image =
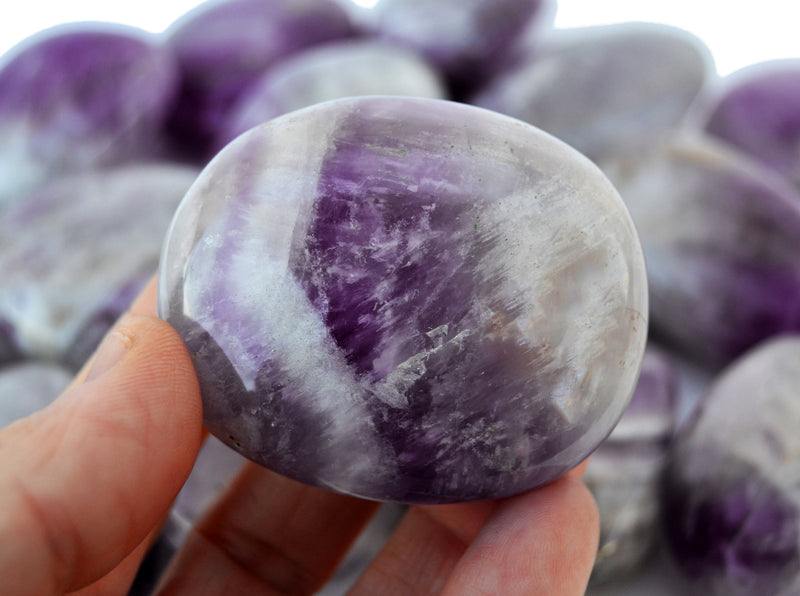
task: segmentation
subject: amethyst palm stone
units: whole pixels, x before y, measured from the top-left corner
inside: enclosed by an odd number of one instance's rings
[[[565,144],[525,123],[482,109],[441,100],[391,97],[362,97],[327,102],[277,118],[238,137],[209,164],[186,195],[175,216],[162,255],[159,294],[160,314],[180,332],[193,358],[202,389],[206,426],[220,439],[256,462],[300,481],[344,493],[385,501],[442,503],[508,496],[554,480],[585,458],[612,429],[631,397],[642,358],[647,324],[646,281],[639,240],[617,192],[593,164]]]
[[[26,40],[5,56],[0,71],[0,204],[24,199],[33,188],[62,175],[154,157],[163,152],[161,128],[177,92],[178,70],[172,53],[156,43],[156,38],[139,29],[106,24],[76,24],[47,30]]]
[[[445,99],[447,95],[444,84],[436,70],[416,53],[389,43],[365,39],[332,42],[318,45],[278,61],[247,89],[233,106],[219,130],[218,143],[219,148],[240,134],[274,117],[321,102],[339,98],[369,95],[413,96]]]
[[[140,163],[66,176],[41,187],[3,212],[0,218],[0,339],[0,357],[30,357],[59,361],[73,368],[79,368],[95,349],[108,329],[125,310],[155,271],[164,236],[176,207],[198,173],[194,168],[166,163],[144,164]]]
[[[471,103],[513,116],[535,125],[565,141],[605,168],[614,168],[618,160],[626,161],[659,143],[679,126],[713,71],[708,49],[700,40],[685,31],[669,26],[650,23],[625,23],[574,30],[560,31],[550,36],[525,60],[498,75],[474,97]]]
[[[614,581],[632,573],[643,566],[655,549],[658,531],[661,479],[666,453],[676,425],[678,408],[678,370],[670,355],[654,345],[649,343],[643,362],[641,374],[629,406],[619,423],[611,434],[592,455],[583,478],[596,500],[600,517],[600,543],[590,582],[595,585]]]
[[[701,594],[733,596],[759,595],[792,596],[800,593],[800,425],[800,334],[788,334],[763,342],[730,365],[715,381],[690,420],[683,428],[674,443],[667,470],[665,486],[664,519],[669,548],[682,569]]]
[[[710,111],[705,127],[710,134],[727,142],[778,171],[796,184],[800,184],[800,106],[797,101],[800,96],[800,60],[794,59],[761,63],[742,70],[728,77]]]
[[[293,53],[315,45],[352,36],[354,28],[344,7],[334,0],[211,0],[202,3],[173,24],[167,32],[166,44],[177,57],[181,78],[178,102],[169,120],[168,127],[181,149],[198,156],[205,163],[206,152],[212,151],[213,141],[231,108],[244,91],[275,62]]]
[[[556,3],[543,0],[438,0],[434,2],[427,0],[381,0],[375,7],[375,36],[409,48],[421,54],[441,71],[449,82],[455,96],[459,96],[484,84],[493,77],[495,70],[510,60],[528,35],[536,36],[538,26],[545,22]]]
[[[671,140],[641,161],[616,183],[635,221],[647,257],[652,332],[705,366],[719,369],[761,341],[782,333],[800,331],[800,193],[788,181],[745,155],[699,134]]]

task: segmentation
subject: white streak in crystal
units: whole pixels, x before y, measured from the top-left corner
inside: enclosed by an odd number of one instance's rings
[[[375,396],[391,406],[403,409],[408,408],[407,390],[426,372],[425,361],[449,344],[460,347],[464,340],[474,332],[465,330],[455,336],[449,341],[427,350],[420,351],[398,365],[380,382],[376,384]]]
[[[584,377],[594,361],[603,359],[606,351],[605,338],[616,333],[627,294],[628,272],[623,257],[631,247],[619,245],[614,235],[608,234],[604,215],[613,208],[609,196],[596,192],[589,201],[586,188],[565,189],[562,184],[541,184],[536,197],[522,191],[487,205],[481,216],[482,224],[490,228],[503,226],[510,231],[497,249],[497,267],[503,267],[504,273],[498,295],[528,297],[520,302],[527,307],[515,322],[521,334],[533,345],[551,353],[547,361],[568,364],[559,373],[560,380],[551,395],[568,420],[577,420],[592,403],[584,399],[574,399],[584,381],[594,385],[599,381]],[[567,207],[580,201],[582,195],[584,199],[580,210]],[[553,233],[541,234],[543,220]],[[628,377],[635,374],[636,370],[627,372]]]
[[[377,446],[356,461],[342,456],[358,440],[359,446],[370,445],[375,438],[367,416],[353,410],[363,410],[364,388],[355,377],[329,333],[321,313],[313,306],[288,267],[293,252],[302,249],[313,210],[319,171],[338,119],[327,118],[316,121],[317,133],[289,151],[278,151],[259,128],[234,141],[251,160],[226,162],[224,154],[207,172],[219,167],[223,182],[196,186],[187,201],[187,209],[202,209],[202,205],[219,201],[201,199],[205,193],[214,198],[221,192],[230,193],[231,199],[204,224],[208,226],[190,254],[184,272],[183,298],[185,313],[210,332],[235,369],[246,389],[253,391],[257,377],[265,364],[279,372],[282,381],[291,384],[281,399],[296,397],[312,412],[323,415],[329,423],[319,441],[329,446],[318,455],[327,460],[319,474],[321,483],[359,484],[356,479],[367,477],[381,451]],[[226,422],[257,444],[263,418],[258,409]],[[223,279],[228,304],[216,304],[207,289],[218,287]],[[305,127],[310,123],[301,116],[288,115],[283,122],[294,120]],[[230,255],[224,270],[216,261],[222,255]],[[232,314],[221,318],[214,309],[229,309]],[[263,222],[269,222],[269,234],[263,234]],[[269,156],[269,168],[260,162]],[[302,172],[291,167],[302,163]]]

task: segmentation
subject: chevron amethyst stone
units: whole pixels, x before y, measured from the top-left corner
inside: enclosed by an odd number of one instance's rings
[[[63,175],[155,157],[164,150],[160,130],[177,93],[178,71],[173,54],[157,42],[157,38],[139,29],[100,23],[87,23],[55,27],[28,38],[3,57],[0,67],[0,206],[25,198],[36,187]]]
[[[93,352],[108,329],[122,315],[156,269],[161,245],[175,209],[198,173],[194,168],[166,163],[140,163],[65,176],[39,188],[22,201],[3,210],[0,222],[0,361],[26,357],[57,361],[78,369]]]
[[[800,59],[787,59],[760,63],[741,70],[727,77],[723,82],[705,123],[706,131],[739,149],[791,179],[796,185],[800,185],[800,107],[797,102],[800,92]]]
[[[800,593],[800,480],[800,401],[797,396],[800,383],[800,335],[790,333],[764,341],[727,367],[716,379],[692,416],[673,442],[664,483],[664,522],[668,548],[698,594],[733,596],[795,596]]]
[[[699,134],[672,138],[615,181],[635,222],[647,256],[651,330],[666,342],[703,365],[718,370],[765,339],[787,332],[800,332],[800,192],[786,180],[747,156]]]
[[[227,113],[245,90],[274,63],[296,52],[319,44],[350,37],[354,34],[354,28],[343,5],[335,0],[206,0],[172,24],[166,33],[166,45],[177,57],[181,78],[178,102],[169,119],[168,127],[182,148],[189,153],[196,153],[204,164],[214,138],[227,118]]]
[[[627,404],[638,376],[646,334],[646,280],[639,240],[618,194],[598,169],[571,148],[528,124],[479,108],[435,99],[363,97],[327,102],[274,119],[234,140],[207,166],[178,208],[162,254],[159,296],[160,314],[179,331],[191,352],[202,388],[206,426],[219,438],[249,458],[291,478],[336,491],[386,501],[441,503],[508,496],[554,480],[585,458],[611,430]]]

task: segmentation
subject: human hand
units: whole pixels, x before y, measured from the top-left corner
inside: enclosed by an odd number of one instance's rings
[[[155,283],[151,283],[111,332],[69,389],[51,406],[0,431],[0,572],[5,594],[125,594],[167,514],[170,505],[191,470],[203,438],[200,393],[189,356],[178,334],[155,315]],[[594,500],[575,472],[549,485],[509,499],[450,505],[412,507],[378,556],[352,589],[351,594],[560,595],[584,594],[597,546],[598,522]],[[376,511],[379,504],[306,486],[249,463],[208,513],[198,523],[163,578],[158,594],[311,594],[323,585],[355,538]]]

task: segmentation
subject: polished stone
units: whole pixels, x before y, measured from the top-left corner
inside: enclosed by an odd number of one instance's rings
[[[203,2],[172,24],[166,32],[166,45],[177,57],[181,78],[181,85],[178,102],[170,117],[169,128],[178,145],[189,154],[205,162],[214,153],[213,144],[231,108],[244,91],[275,62],[293,53],[315,45],[352,36],[355,30],[344,7],[335,0],[229,0],[222,2],[212,0]]]
[[[678,418],[678,369],[667,353],[653,345],[648,345],[642,365],[642,370],[632,399],[622,418],[610,435],[591,456],[583,478],[596,500],[600,516],[600,543],[590,582],[594,585],[615,581],[633,573],[642,567],[655,550],[659,530],[661,481],[668,447],[672,440]]]
[[[776,170],[800,186],[800,59],[787,59],[757,64],[733,73],[724,79],[711,103],[706,116],[705,129],[712,135],[723,140]]]
[[[687,32],[670,26],[645,23],[627,23],[559,31],[545,39],[527,59],[505,72],[500,73],[473,99],[472,103],[524,120],[558,137],[603,166],[637,155],[670,135],[680,124],[713,72],[709,51],[700,40]]]
[[[56,177],[92,168],[111,166],[136,159],[151,158],[163,151],[161,128],[178,90],[178,73],[174,58],[153,36],[141,30],[117,25],[93,23],[67,25],[44,31],[22,42],[6,55],[0,68],[0,206],[15,200],[23,200],[31,189]]]
[[[665,526],[672,555],[700,593],[712,595],[759,595],[792,596],[800,592],[800,458],[800,401],[797,396],[800,385],[800,335],[789,334],[763,343],[732,364],[715,382],[694,416],[677,437],[667,470],[665,498]]]
[[[584,459],[610,431],[627,404],[638,376],[647,324],[646,278],[639,240],[618,194],[598,169],[574,150],[527,124],[485,110],[441,100],[369,97],[327,102],[278,118],[236,139],[209,164],[181,204],[170,231],[160,268],[159,313],[179,331],[192,354],[203,392],[205,422],[211,432],[249,458],[290,477],[333,490],[380,500],[415,502],[449,502],[507,496],[552,481]]]
[[[0,278],[0,353],[4,342],[17,354],[61,361],[75,368],[80,367],[115,320],[126,310],[141,288],[155,273],[163,239],[175,209],[198,173],[194,168],[166,165],[134,165],[76,175],[60,179],[32,193],[26,201],[14,205],[0,214]]]
[[[627,176],[616,182],[637,226],[647,258],[652,331],[704,365],[719,368],[764,339],[785,332],[800,331],[800,194],[790,183],[767,168],[728,147],[707,138],[693,136],[674,139],[638,163]]]
[[[535,35],[539,25],[555,12],[555,2],[551,0],[438,0],[434,2],[427,0],[382,0],[374,7],[374,23],[376,36],[420,53],[444,74],[456,96],[479,87],[496,74],[528,36]]]
[[[217,144],[220,148],[241,133],[274,117],[321,102],[347,97],[373,95],[408,96],[447,99],[447,92],[439,73],[416,52],[385,42],[359,39],[326,43],[292,55],[277,62],[245,91],[230,111],[221,129]]]

